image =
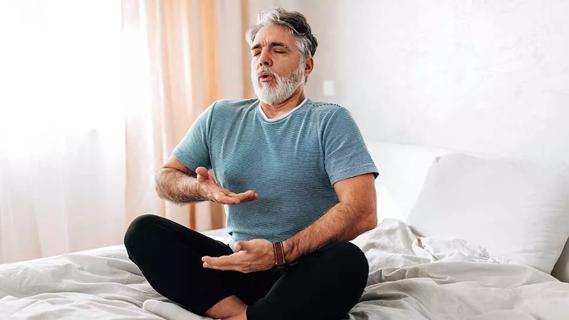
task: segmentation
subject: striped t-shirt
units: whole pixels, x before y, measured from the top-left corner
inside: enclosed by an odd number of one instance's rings
[[[202,113],[173,152],[174,156],[192,171],[201,166],[214,170],[217,180],[224,188],[237,193],[254,189],[259,195],[257,200],[234,205],[225,205],[228,231],[234,241],[261,238],[273,242],[286,240],[319,218],[339,201],[332,186],[338,181],[371,172],[377,177],[377,170],[367,150],[360,132],[348,110],[336,104],[313,102],[308,99],[301,105],[283,117],[273,120],[265,117],[257,99],[244,100],[222,100],[215,103]]]

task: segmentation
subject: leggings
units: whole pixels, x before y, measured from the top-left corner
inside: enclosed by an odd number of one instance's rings
[[[350,309],[358,302],[367,281],[368,273],[368,264],[364,254],[358,247],[349,242],[333,242],[309,254],[305,255],[290,265],[259,272],[245,273],[234,271],[225,271],[203,268],[201,259],[203,255],[216,256],[226,255],[234,253],[229,246],[160,216],[149,214],[145,214],[133,220],[125,235],[124,242],[129,257],[139,268],[152,287],[159,293],[190,311],[203,316],[207,310],[224,298],[235,295],[248,305],[246,314],[248,320],[267,319],[275,320],[284,319],[321,319],[330,320],[345,319]]]

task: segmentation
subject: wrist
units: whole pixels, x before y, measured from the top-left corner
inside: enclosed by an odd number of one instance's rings
[[[290,263],[296,260],[297,257],[295,256],[294,249],[295,247],[293,243],[294,242],[289,239],[286,240],[282,242],[284,254],[285,258],[287,263]]]
[[[196,179],[195,179],[190,187],[190,192],[194,194],[199,198],[206,201],[211,201],[209,194],[205,189],[201,183]]]

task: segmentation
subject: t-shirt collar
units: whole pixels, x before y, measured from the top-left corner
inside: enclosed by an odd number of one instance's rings
[[[300,104],[288,112],[278,117],[270,119],[271,118],[268,118],[261,107],[261,103],[259,99],[259,102],[258,109],[260,113],[264,120],[270,122],[274,122],[284,118],[304,105],[308,100],[308,98],[305,98]]]

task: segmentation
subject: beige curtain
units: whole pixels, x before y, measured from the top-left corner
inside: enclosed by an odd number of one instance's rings
[[[197,230],[223,227],[225,220],[223,209],[220,205],[205,202],[197,204],[178,206],[159,199],[154,191],[154,173],[164,162],[199,114],[220,96],[219,43],[219,20],[217,16],[219,2],[213,0],[193,1],[174,0],[168,1],[149,0],[145,1],[123,0],[123,20],[125,80],[124,96],[127,112],[126,141],[127,163],[127,182],[126,195],[127,223],[142,213],[155,213]],[[248,16],[242,11],[248,8],[247,1],[242,1],[238,7],[242,12],[233,13],[243,18]],[[234,26],[222,26],[231,28],[246,29],[249,23],[241,18],[241,24]],[[243,88],[243,96],[250,93],[248,85],[236,84]],[[245,65],[236,65],[240,73]]]

